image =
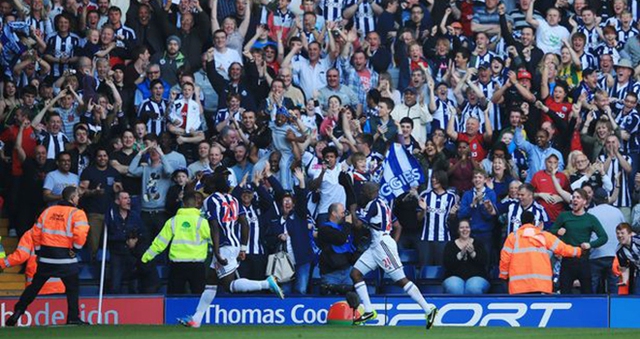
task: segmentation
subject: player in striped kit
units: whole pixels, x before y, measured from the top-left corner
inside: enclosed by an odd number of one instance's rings
[[[451,240],[448,220],[451,213],[456,214],[457,210],[456,204],[458,199],[455,194],[446,190],[448,183],[448,176],[446,172],[442,171],[435,171],[431,176],[431,185],[432,189],[424,192],[420,195],[419,204],[420,209],[419,213],[423,212],[424,218],[423,228],[418,249],[420,266],[433,265],[442,265],[444,249],[447,242]]]
[[[282,299],[284,295],[274,277],[270,276],[265,280],[259,281],[242,278],[235,280],[235,273],[239,265],[238,260],[242,261],[246,258],[249,229],[244,210],[240,209],[237,199],[228,193],[229,187],[227,179],[228,171],[223,170],[206,177],[204,193],[211,194],[204,202],[203,210],[212,228],[212,233],[214,256],[210,268],[207,273],[205,290],[202,294],[194,315],[178,319],[178,322],[187,327],[200,327],[203,318],[215,296],[219,286],[231,293],[241,293],[265,290],[270,290]],[[237,223],[240,222],[241,233],[239,238]]]
[[[356,227],[367,227],[371,233],[371,243],[369,248],[363,253],[355,264],[351,272],[351,277],[354,283],[354,287],[364,306],[365,311],[358,319],[354,320],[354,324],[361,324],[377,318],[377,313],[372,306],[364,279],[365,275],[379,267],[399,286],[403,287],[404,291],[415,301],[419,304],[425,313],[427,330],[432,327],[437,313],[437,308],[433,305],[427,303],[417,286],[406,278],[398,253],[396,241],[391,236],[391,232],[394,226],[399,227],[397,220],[393,217],[391,209],[379,194],[379,186],[375,183],[367,183],[362,188],[362,199],[361,204],[366,206],[360,211],[355,222]],[[395,232],[396,238],[399,238],[399,232]]]
[[[508,209],[507,216],[507,234],[514,232],[521,226],[521,216],[524,211],[529,211],[533,213],[535,218],[535,225],[544,224],[546,230],[549,228],[549,218],[543,207],[534,200],[534,187],[528,183],[524,183],[518,189],[518,198],[519,202],[517,203],[507,205]]]

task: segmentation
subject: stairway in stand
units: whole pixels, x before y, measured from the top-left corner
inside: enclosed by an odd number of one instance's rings
[[[25,288],[25,275],[20,273],[21,266],[17,266],[8,268],[1,273],[0,274],[0,297],[5,296],[19,296]],[[11,253],[16,249],[19,239],[15,237],[9,237],[9,221],[5,218],[0,218],[0,235],[2,238],[2,244],[7,255]]]

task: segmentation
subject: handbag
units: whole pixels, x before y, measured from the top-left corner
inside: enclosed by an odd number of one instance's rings
[[[285,283],[290,281],[294,279],[295,272],[295,268],[288,255],[286,251],[281,248],[278,252],[269,255],[268,258],[266,272],[266,276],[274,276],[279,283]]]

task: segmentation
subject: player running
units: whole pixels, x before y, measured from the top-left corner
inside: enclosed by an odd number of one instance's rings
[[[226,178],[227,170],[213,173],[206,177],[204,190],[206,194],[211,194],[204,202],[203,210],[212,228],[212,237],[213,241],[214,257],[210,267],[207,271],[207,279],[205,289],[201,296],[194,315],[178,319],[179,323],[185,326],[196,328],[200,327],[203,317],[216,295],[218,286],[231,293],[239,293],[270,290],[282,299],[284,295],[275,278],[271,276],[262,281],[249,280],[244,278],[235,279],[235,272],[239,266],[238,260],[243,261],[247,252],[248,232],[248,224],[236,198],[229,194],[229,185]],[[236,222],[240,222],[241,228],[240,240],[238,238]]]
[[[415,284],[406,278],[397,250],[397,244],[390,235],[392,227],[398,223],[393,216],[390,208],[384,200],[379,196],[379,186],[375,183],[370,182],[362,186],[361,194],[362,204],[366,204],[365,208],[359,211],[356,221],[356,227],[364,226],[370,229],[371,235],[371,243],[369,248],[363,253],[355,264],[351,272],[351,277],[354,283],[354,287],[364,306],[365,313],[355,320],[354,324],[359,325],[377,318],[377,312],[373,309],[363,276],[379,267],[416,302],[421,306],[425,313],[426,323],[426,328],[430,329],[433,325],[438,309],[433,305],[428,304]]]

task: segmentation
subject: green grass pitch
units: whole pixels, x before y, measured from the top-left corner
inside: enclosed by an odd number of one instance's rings
[[[147,326],[119,325],[121,326],[45,327],[21,328],[0,328],[0,338],[28,339],[43,338],[63,338],[67,339],[76,338],[129,338],[152,339],[169,338],[182,339],[215,338],[238,339],[281,339],[292,338],[323,339],[329,338],[334,339],[379,339],[440,338],[470,339],[501,338],[517,339],[532,338],[577,338],[581,339],[600,338],[640,338],[640,330],[612,329],[549,329],[527,328],[471,328],[437,327],[427,331],[423,328],[417,327],[374,327],[326,326],[204,326],[198,329],[191,329],[178,326]]]

